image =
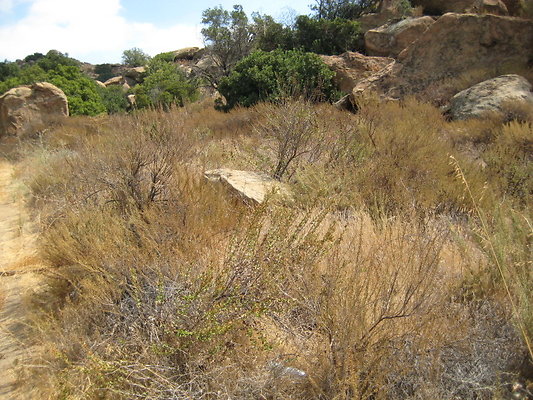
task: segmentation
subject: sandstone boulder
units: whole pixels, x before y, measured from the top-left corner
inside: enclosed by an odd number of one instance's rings
[[[135,67],[129,69],[124,72],[123,76],[132,80],[136,83],[142,83],[143,81],[144,76],[146,72],[146,68],[144,67]],[[132,86],[131,83],[130,86]]]
[[[174,61],[185,60],[192,60],[196,58],[198,58],[199,53],[203,50],[198,47],[186,47],[188,48],[184,48],[174,51]]]
[[[13,135],[18,136],[31,133],[45,125],[51,120],[55,118],[68,116],[68,101],[63,91],[50,83],[42,82],[27,86],[22,86],[11,89],[0,97],[0,137],[4,135]]]
[[[394,61],[392,58],[382,57],[369,57],[356,52],[346,52],[338,56],[321,56],[322,60],[331,70],[335,72],[334,80],[339,90],[350,93],[357,83],[362,80],[381,70]]]
[[[430,16],[415,18],[407,18],[395,23],[385,25],[378,28],[367,31],[364,36],[366,50],[369,55],[374,56],[386,56],[395,57],[404,49],[421,36],[434,21]]]
[[[357,20],[360,25],[362,33],[366,33],[368,30],[377,28],[393,20],[401,19],[405,14],[405,2],[402,0],[382,0],[379,5],[378,13],[371,13],[363,15]]]
[[[203,174],[208,180],[216,182],[221,182],[227,186],[247,203],[252,204],[262,204],[269,194],[278,195],[285,197],[290,197],[290,192],[286,185],[264,174],[254,172],[228,169],[216,169],[207,171]]]
[[[440,104],[448,101],[456,92],[439,94],[439,90],[444,84],[471,72],[490,71],[509,66],[517,70],[529,67],[533,61],[533,21],[524,19],[492,15],[454,14],[449,13],[441,17],[434,23],[413,43],[400,54],[397,61],[371,77],[358,83],[354,89],[353,95],[356,99],[363,91],[372,90],[387,98],[397,99],[408,95],[415,94],[422,98]],[[437,94],[443,98],[434,98]]]
[[[123,76],[116,76],[105,81],[104,84],[106,87],[114,85],[122,85],[124,84],[124,80]]]
[[[372,29],[378,28],[378,27],[382,26],[397,17],[394,14],[388,11],[381,13],[371,13],[363,15],[357,20],[359,22],[361,31],[363,34]]]
[[[530,105],[533,108],[533,100],[532,85],[524,78],[518,75],[504,75],[480,83],[458,93],[451,99],[449,112],[452,118],[457,120],[481,117],[488,112],[502,112],[502,106],[514,103]]]
[[[493,13],[499,15],[508,15],[508,10],[504,1],[500,0],[412,0],[412,4],[415,6],[422,6],[425,14],[436,15],[440,15],[451,12],[456,13],[466,13],[470,12],[483,13]]]

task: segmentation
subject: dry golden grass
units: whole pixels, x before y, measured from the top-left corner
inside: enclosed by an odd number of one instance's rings
[[[527,351],[513,323],[513,314],[487,245],[489,239],[504,262],[505,277],[530,336],[531,330],[530,206],[530,123],[494,120],[447,123],[436,108],[410,99],[400,103],[379,103],[370,97],[355,116],[330,107],[305,104],[261,105],[224,114],[214,111],[207,102],[165,112],[148,111],[96,120],[74,119],[22,147],[27,159],[20,171],[32,192],[34,209],[41,217],[41,253],[52,267],[47,275],[51,290],[33,326],[47,355],[31,373],[51,398],[120,399],[219,399],[500,399],[514,379],[526,379]],[[251,167],[274,174],[280,162],[280,142],[294,137],[291,127],[300,127],[297,144],[305,152],[290,161],[282,177],[295,191],[295,204],[247,207],[203,179],[203,168],[215,166]],[[490,237],[480,235],[478,209],[482,210]],[[462,165],[462,179],[458,179],[451,155]],[[472,197],[464,188],[467,180]]]

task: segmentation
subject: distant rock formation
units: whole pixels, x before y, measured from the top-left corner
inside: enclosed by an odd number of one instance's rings
[[[508,15],[509,11],[505,2],[501,0],[412,0],[413,6],[419,6],[423,7],[424,13],[432,15],[440,15],[451,12],[458,13],[490,13],[500,15]],[[517,10],[516,2],[520,0],[506,0],[513,7],[513,11]]]
[[[482,117],[489,112],[502,112],[504,107],[511,104],[516,105],[525,105],[533,108],[533,100],[532,85],[525,78],[518,75],[504,75],[493,79],[487,80],[460,92],[451,99],[449,114],[454,119],[465,119]]]
[[[135,67],[133,68],[129,68],[123,71],[122,75],[113,77],[105,81],[103,84],[105,87],[114,86],[122,86],[125,91],[143,82],[146,70],[146,67]]]
[[[184,48],[174,51],[174,61],[176,62],[188,60],[193,60],[198,59],[203,55],[204,51],[205,50],[198,47],[186,47],[188,48]]]
[[[365,48],[369,56],[377,56],[398,57],[399,53],[420,37],[434,22],[433,18],[428,16],[418,18],[407,18],[395,23],[384,25],[378,28],[367,31],[364,36],[365,42]]]
[[[511,67],[516,70],[530,67],[533,62],[533,20],[492,15],[458,14],[449,13],[442,16],[434,23],[414,42],[399,54],[397,61],[376,74],[358,83],[353,92],[354,101],[363,91],[375,91],[385,98],[397,99],[415,94],[424,99],[438,103],[447,102],[455,93],[439,93],[439,89],[448,81],[459,78],[470,72],[489,71]]]
[[[19,136],[27,134],[31,134],[38,130],[43,128],[49,121],[55,118],[68,116],[68,103],[67,98],[61,89],[49,83],[44,82],[40,82],[29,86],[21,86],[11,89],[0,97],[0,137],[6,135]]]

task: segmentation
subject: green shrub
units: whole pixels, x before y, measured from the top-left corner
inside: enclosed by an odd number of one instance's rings
[[[332,20],[339,18],[348,19],[355,19],[366,13],[376,12],[380,1],[376,0],[315,0],[315,4],[311,5],[310,7],[315,13],[314,17],[319,20],[323,19]]]
[[[146,77],[143,83],[135,87],[136,101],[137,106],[141,108],[148,107],[161,107],[168,109],[172,103],[182,106],[187,102],[194,101],[197,97],[196,84],[186,78],[177,65],[173,63],[163,61],[160,59],[154,59],[149,64]]]
[[[20,66],[16,63],[5,60],[5,61],[0,63],[0,82],[2,82],[7,79],[11,77],[16,76],[20,73]]]
[[[58,66],[57,69],[49,71],[46,81],[50,82],[60,88],[64,92],[68,99],[69,105],[69,110],[71,115],[98,115],[107,111],[98,92],[96,82],[84,75],[78,67],[68,66]]]
[[[339,54],[350,50],[354,50],[358,49],[361,36],[360,26],[358,22],[337,18],[332,20],[322,19],[313,19],[307,16],[302,15],[297,18],[294,33],[295,37],[294,42],[296,47],[299,47],[306,51],[322,54]]]
[[[60,88],[68,98],[70,115],[96,115],[105,112],[106,108],[97,90],[97,83],[83,74],[79,67],[79,62],[55,50],[51,50],[44,57],[41,53],[36,53],[25,58],[25,63],[20,67],[13,67],[12,63],[3,62],[0,72],[4,72],[3,81],[0,82],[0,94],[5,92],[14,87],[31,84],[37,82],[49,82]]]
[[[219,92],[227,99],[226,109],[230,109],[237,105],[248,107],[262,101],[278,101],[291,95],[300,96],[315,100],[332,100],[335,94],[334,86],[332,82],[333,73],[316,54],[306,53],[294,50],[285,51],[279,49],[271,52],[256,51],[238,63],[228,78],[223,79],[218,88]]]
[[[106,64],[99,64],[95,66],[94,71],[98,76],[97,77],[98,81],[104,82],[109,79],[115,76],[116,76],[113,71],[113,65],[108,63],[104,63]]]
[[[128,108],[129,104],[124,91],[121,86],[113,85],[105,88],[101,87],[98,88],[98,92],[106,109],[108,114],[113,114],[121,112],[125,112]]]
[[[171,52],[166,52],[160,53],[153,57],[152,61],[155,62],[173,62],[175,56],[173,51],[169,51]]]
[[[50,50],[45,56],[38,59],[37,63],[43,70],[47,71],[56,70],[60,66],[64,66],[79,67],[80,62],[72,58],[68,57],[68,54],[64,54],[56,50]]]

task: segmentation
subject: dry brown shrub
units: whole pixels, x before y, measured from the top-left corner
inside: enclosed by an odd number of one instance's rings
[[[145,111],[129,116],[113,116],[97,122],[74,121],[34,143],[25,173],[40,215],[42,253],[53,268],[48,273],[50,289],[45,318],[41,313],[35,325],[47,356],[30,372],[52,398],[249,399],[489,399],[500,394],[518,369],[515,362],[522,359],[525,350],[512,326],[508,304],[493,276],[486,271],[491,265],[481,242],[475,240],[478,226],[462,182],[458,181],[448,157],[470,142],[484,143],[481,155],[493,154],[496,161],[487,168],[494,176],[490,196],[482,189],[488,175],[472,162],[465,176],[482,205],[497,206],[501,175],[497,160],[527,168],[530,132],[527,124],[447,123],[435,108],[411,99],[401,103],[379,103],[370,98],[357,116],[325,106],[298,105],[297,109],[267,106],[221,114],[201,104],[167,112]],[[274,167],[271,144],[249,127],[274,119],[298,120],[299,112],[311,117],[319,134],[305,143],[314,150],[302,156],[291,179],[299,200],[291,207],[267,204],[252,209],[239,203],[202,178],[203,166],[236,161],[224,150],[227,143],[245,156],[247,164]],[[523,289],[530,283],[527,256],[531,238],[523,223],[519,231],[509,225],[494,224],[503,255],[509,256],[509,273],[520,277],[513,288],[525,314],[532,302]],[[455,129],[465,129],[469,137],[454,136]],[[528,187],[520,180],[516,193]]]

